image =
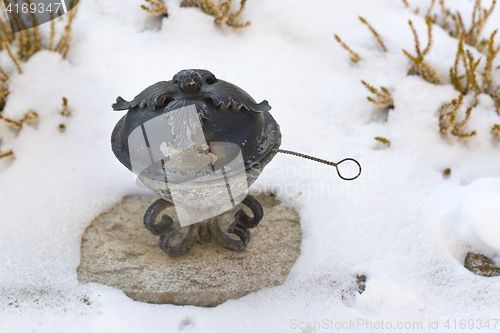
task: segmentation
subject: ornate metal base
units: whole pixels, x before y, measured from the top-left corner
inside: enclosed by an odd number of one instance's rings
[[[156,219],[161,212],[174,205],[171,202],[161,199],[156,200],[147,210],[144,216],[144,223],[146,228],[154,235],[160,235],[159,242],[160,246],[167,255],[171,257],[175,257],[185,253],[197,242],[203,244],[209,243],[212,239],[224,247],[231,250],[238,251],[242,250],[246,247],[250,240],[251,236],[249,229],[257,226],[263,217],[263,209],[259,202],[248,194],[242,203],[252,211],[253,217],[248,216],[243,210],[236,211],[235,217],[235,221],[228,227],[227,232],[238,236],[239,240],[231,238],[221,230],[218,221],[218,217],[214,217],[202,222],[190,225],[187,235],[181,241],[173,242],[184,235],[179,230],[174,227],[174,223],[171,217],[166,214],[162,215],[161,221],[156,224]]]

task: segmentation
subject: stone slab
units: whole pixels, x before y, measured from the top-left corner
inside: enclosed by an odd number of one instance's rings
[[[93,221],[83,235],[81,251],[81,262],[78,268],[78,277],[81,282],[96,282],[121,289],[131,298],[138,301],[160,304],[194,305],[209,307],[218,305],[229,299],[235,299],[262,288],[280,285],[284,282],[300,253],[301,234],[298,214],[291,208],[283,206],[272,196],[260,195],[256,197],[264,208],[264,218],[257,227],[251,230],[252,237],[246,249],[242,251],[230,251],[213,242],[204,245],[196,244],[183,256],[170,258],[159,248],[158,237],[151,234],[143,225],[143,216],[146,209],[158,198],[147,196],[133,196],[127,197],[110,211],[101,215]],[[221,215],[220,225],[224,231],[233,220],[234,211]],[[174,207],[164,211],[176,221]]]

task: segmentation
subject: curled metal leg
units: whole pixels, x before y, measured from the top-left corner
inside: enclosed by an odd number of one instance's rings
[[[212,218],[209,224],[211,235],[219,244],[228,249],[237,251],[242,250],[246,247],[249,242],[251,237],[249,229],[257,226],[263,217],[263,209],[259,202],[254,198],[249,195],[241,202],[252,210],[253,217],[249,217],[243,210],[239,210],[235,215],[235,221],[228,227],[227,232],[237,235],[240,239],[236,240],[223,233],[218,223],[217,218]]]
[[[159,244],[162,249],[167,255],[171,257],[175,257],[184,254],[193,246],[196,241],[198,237],[198,225],[191,225],[187,235],[176,245],[172,245],[173,241],[177,238],[182,237],[182,233],[173,227],[167,234],[161,236],[159,240]]]
[[[174,204],[163,199],[157,199],[154,203],[150,205],[145,213],[144,218],[144,224],[147,229],[154,235],[163,235],[167,233],[173,226],[173,221],[170,216],[166,215],[167,214],[163,215],[161,221],[157,224],[155,224],[157,217],[161,211],[162,211],[172,206]]]
[[[245,205],[253,212],[253,217],[248,216],[243,210],[236,211],[235,217],[235,221],[228,227],[227,232],[236,235],[240,239],[233,239],[226,233],[221,230],[218,221],[218,217],[214,217],[206,221],[199,223],[190,225],[187,235],[183,237],[182,233],[174,227],[174,223],[171,217],[166,214],[162,215],[160,222],[156,223],[156,220],[162,211],[172,206],[174,204],[163,199],[156,200],[147,210],[144,216],[144,225],[152,234],[160,236],[159,245],[166,254],[171,257],[175,257],[186,253],[197,241],[201,244],[209,243],[213,239],[225,248],[236,251],[243,250],[247,245],[251,239],[251,235],[248,229],[256,227],[263,217],[263,210],[259,202],[254,198],[248,195],[241,203]]]
[[[164,213],[159,223],[155,223],[158,216],[162,211],[174,205],[173,204],[163,199],[158,199],[148,208],[144,216],[144,225],[152,234],[161,236],[159,240],[160,247],[168,256],[173,257],[181,255],[187,252],[193,245],[196,241],[198,236],[198,225],[191,225],[188,233],[181,241],[174,245],[173,242],[176,238],[182,237],[182,233],[175,228],[172,218]]]

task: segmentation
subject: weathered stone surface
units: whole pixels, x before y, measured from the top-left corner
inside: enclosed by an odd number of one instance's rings
[[[500,270],[491,259],[483,255],[469,252],[466,257],[464,265],[467,269],[476,274],[482,276],[488,277],[499,276],[500,274]]]
[[[83,236],[81,252],[81,263],[78,269],[78,277],[81,282],[96,282],[119,288],[134,300],[152,303],[166,303],[184,305],[215,306],[229,299],[235,299],[262,288],[282,284],[299,255],[301,235],[298,215],[293,209],[281,205],[274,197],[261,195],[256,197],[264,208],[264,218],[257,227],[251,230],[252,238],[246,249],[242,251],[234,251],[228,250],[213,242],[204,245],[196,244],[184,255],[174,258],[168,257],[158,245],[158,237],[151,234],[143,225],[143,215],[149,205],[157,199],[156,197],[140,196],[127,197],[109,212],[103,214],[93,221]],[[221,226],[224,231],[233,220],[234,211],[225,213],[221,218]],[[175,218],[174,208],[169,208],[164,212]]]

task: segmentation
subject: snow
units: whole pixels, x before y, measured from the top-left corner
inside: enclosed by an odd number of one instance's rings
[[[471,183],[469,186],[472,193],[466,198],[462,207],[461,218],[480,240],[498,252],[500,252],[500,207],[498,204],[500,201],[500,178],[480,178]]]
[[[0,61],[10,75],[10,95],[2,115],[20,120],[30,108],[39,114],[38,125],[26,125],[18,134],[0,123],[1,151],[13,150],[17,159],[0,163],[0,332],[254,332],[323,331],[316,328],[302,330],[290,323],[358,320],[424,323],[438,320],[442,331],[445,320],[494,320],[500,312],[500,277],[486,278],[475,275],[462,266],[468,251],[485,254],[500,264],[498,199],[500,194],[499,142],[489,131],[500,119],[489,96],[481,95],[466,130],[477,130],[477,136],[465,141],[439,133],[439,107],[459,96],[447,77],[456,52],[457,41],[436,25],[434,29],[435,43],[427,59],[444,80],[444,85],[434,86],[415,76],[406,76],[411,66],[401,49],[414,53],[414,40],[407,21],[411,18],[425,47],[427,37],[424,17],[410,12],[400,0],[315,1],[277,0],[249,1],[241,21],[252,20],[252,26],[239,30],[215,26],[211,17],[194,8],[180,8],[178,0],[167,1],[169,17],[161,20],[148,17],[140,8],[141,0],[82,0],[67,61],[51,51],[39,52],[23,65],[23,74],[17,74],[2,51]],[[131,301],[119,290],[97,284],[80,284],[77,279],[82,234],[95,217],[113,207],[126,195],[151,193],[137,186],[134,176],[117,161],[110,150],[110,133],[123,112],[113,112],[110,106],[118,95],[130,100],[144,88],[160,80],[168,80],[182,68],[205,68],[220,78],[239,85],[259,102],[267,98],[283,135],[282,147],[335,161],[353,156],[363,165],[362,177],[352,182],[342,182],[333,168],[290,156],[276,156],[251,189],[253,193],[276,190],[279,199],[299,210],[303,235],[301,254],[285,283],[212,308],[147,304]],[[386,86],[394,96],[395,108],[387,112],[375,109],[365,98],[370,94],[360,83],[362,79],[376,87]],[[367,28],[357,18],[362,15],[383,37],[389,52],[383,53]],[[446,2],[469,20],[474,1],[458,0]],[[347,53],[334,41],[335,32],[362,57],[355,65]],[[500,11],[497,7],[484,30],[485,37],[498,27]],[[359,295],[355,282],[358,275],[367,276],[366,291]],[[62,96],[67,97],[72,116],[61,116]],[[377,147],[376,135],[391,140],[391,148]],[[431,1],[408,1],[424,12]],[[446,179],[441,172],[450,167],[451,175]],[[67,128],[63,134],[57,128],[62,122]],[[496,83],[500,83],[499,71],[493,72]]]
[[[425,307],[425,302],[414,295],[407,293],[400,285],[391,285],[372,277],[369,281],[364,292],[358,295],[356,295],[357,307],[362,310],[375,311],[386,308],[392,311],[414,311],[423,310]]]

